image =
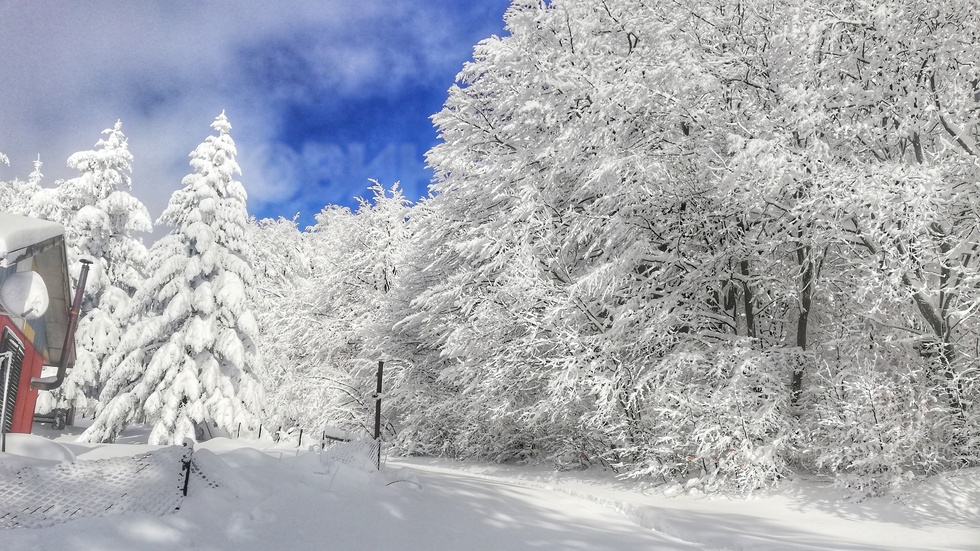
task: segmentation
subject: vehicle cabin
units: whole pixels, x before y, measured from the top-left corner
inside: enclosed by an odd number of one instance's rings
[[[73,329],[77,316],[71,316],[70,286],[63,226],[52,222],[0,212],[0,390],[2,394],[3,428],[4,432],[31,433],[39,389],[50,390],[61,385],[65,371],[74,362]],[[41,377],[44,366],[58,366],[58,375]]]

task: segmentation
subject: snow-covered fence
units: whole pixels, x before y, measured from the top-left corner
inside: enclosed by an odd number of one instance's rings
[[[314,448],[322,463],[327,464],[334,462],[363,470],[369,470],[379,468],[377,463],[380,452],[380,441],[378,440],[364,438],[359,440],[339,441],[321,444],[321,448]]]
[[[345,464],[360,466],[363,458],[367,458],[375,468],[379,468],[382,444],[380,440],[364,436],[359,438],[346,431],[330,427],[317,431],[306,430],[300,427],[295,427],[284,429],[280,427],[277,431],[271,432],[274,441],[280,446],[290,446],[294,445],[298,448],[303,448],[304,441],[313,446],[313,449],[327,457]]]
[[[268,430],[264,425],[260,424],[257,430],[257,436],[260,440],[263,435],[275,442],[276,447],[289,447],[304,448],[304,442],[307,447],[324,454],[320,458],[330,458],[346,464],[360,466],[362,454],[368,453],[371,464],[376,468],[380,468],[382,461],[381,455],[382,443],[381,438],[366,436],[359,436],[345,430],[334,427],[328,426],[312,430],[297,426],[284,428],[280,426],[275,430]],[[240,425],[233,435],[237,437],[242,437],[242,431]],[[337,455],[336,459],[331,455]]]
[[[265,437],[280,445],[293,444],[297,447],[303,447],[305,442],[308,445],[317,443],[324,445],[334,442],[347,442],[357,439],[352,433],[332,427],[327,427],[319,429],[309,429],[298,426],[287,427],[279,426],[273,430],[268,429],[264,425],[260,425],[256,432],[258,440]],[[236,437],[243,437],[240,427],[236,433]]]
[[[178,509],[186,492],[190,471],[193,450],[190,445],[169,447],[139,455],[98,460],[63,463],[52,466],[30,465],[8,466],[0,464],[0,529],[45,527],[76,518],[97,517],[136,512],[157,515],[168,514]]]

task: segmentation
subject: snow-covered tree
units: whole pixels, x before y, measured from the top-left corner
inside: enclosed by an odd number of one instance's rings
[[[57,188],[47,188],[43,187],[34,191],[28,203],[27,211],[27,215],[52,221],[62,220],[63,209]],[[40,162],[38,160],[34,165],[39,169]],[[41,176],[39,170],[35,170],[34,174]]]
[[[0,204],[4,210],[17,214],[54,221],[64,221],[64,210],[61,204],[61,199],[57,188],[47,188],[41,187],[41,182],[45,175],[41,173],[42,162],[40,156],[34,162],[34,170],[28,175],[27,180],[16,179],[0,184]]]
[[[396,183],[388,190],[375,181],[370,199],[362,199],[355,213],[345,207],[329,206],[316,216],[317,224],[302,235],[302,246],[308,256],[310,276],[291,280],[288,292],[280,294],[274,291],[266,301],[273,309],[263,314],[268,323],[263,325],[263,340],[277,355],[275,368],[270,364],[266,381],[270,413],[282,424],[298,423],[303,427],[318,428],[327,425],[355,431],[367,428],[373,407],[374,375],[378,360],[387,359],[382,349],[369,345],[375,333],[385,335],[389,332],[379,324],[399,266],[401,251],[406,239],[405,226],[409,210],[408,202]],[[289,234],[278,250],[284,250],[288,258],[295,235]]]
[[[38,196],[42,191],[40,183],[43,177],[40,170],[42,165],[39,157],[34,163],[34,169],[25,181],[16,178],[10,181],[0,183],[0,209],[9,212],[21,215],[46,218],[35,212],[34,206],[39,204]]]
[[[23,196],[28,198],[25,214],[29,216],[44,218],[44,202],[43,197],[39,197],[42,193],[43,189],[41,185],[44,176],[41,170],[43,164],[39,156],[33,163],[34,169],[28,177],[21,192]]]
[[[968,38],[978,21],[968,2],[888,2],[872,6],[845,2],[639,4],[624,1],[558,0],[546,3],[515,2],[506,15],[510,35],[481,42],[435,122],[444,141],[427,154],[436,174],[435,194],[411,231],[418,244],[399,285],[413,294],[402,298],[392,350],[406,368],[397,398],[412,412],[398,434],[406,446],[462,455],[604,459],[635,475],[698,478],[701,486],[751,488],[777,480],[791,463],[854,473],[877,483],[912,469],[927,473],[957,462],[980,462],[975,435],[976,306],[977,188],[977,45]],[[881,453],[863,464],[854,454],[871,448]],[[884,395],[862,391],[876,386],[889,389]],[[898,399],[905,407],[881,407]]]
[[[128,324],[125,314],[133,294],[142,281],[142,269],[146,262],[147,251],[139,234],[152,231],[152,222],[146,207],[132,194],[131,169],[133,158],[119,120],[113,127],[104,131],[94,150],[78,152],[69,157],[68,166],[79,171],[79,176],[59,182],[56,202],[46,201],[43,193],[31,207],[32,214],[59,221],[65,225],[69,265],[75,265],[80,258],[89,258],[97,263],[90,273],[76,337],[76,362],[60,390],[42,396],[40,410],[55,406],[54,401],[64,401],[91,411],[93,406],[87,400],[98,398],[101,388],[100,368],[107,357],[118,346],[120,335]]]
[[[252,220],[248,227],[248,238],[255,251],[262,251],[252,259],[256,283],[254,287],[255,313],[260,330],[257,340],[258,351],[262,354],[264,369],[257,374],[266,392],[267,409],[265,421],[274,423],[274,426],[292,426],[298,417],[297,411],[308,409],[301,403],[308,393],[290,391],[285,386],[286,378],[297,370],[296,366],[304,361],[307,347],[297,346],[295,339],[304,322],[306,311],[311,305],[296,298],[301,295],[308,299],[304,291],[308,286],[317,258],[310,241],[310,234],[298,230],[295,220],[275,219]]]
[[[171,232],[152,246],[147,267],[148,279],[137,291],[130,314],[135,321],[122,337],[118,350],[109,357],[104,368],[105,383],[95,421],[82,437],[90,441],[112,441],[127,424],[142,421],[152,424],[150,443],[168,443],[194,436],[197,424],[205,423],[229,433],[256,428],[262,407],[262,390],[255,375],[261,366],[255,342],[258,330],[248,290],[255,282],[246,230],[249,219],[244,188],[236,178],[240,173],[229,121],[222,111],[211,126],[216,131],[191,153],[192,173],[183,179],[183,188],[174,193],[159,222],[172,228]]]
[[[980,21],[970,2],[889,2],[877,7],[849,6],[835,18],[825,18],[819,28],[813,84],[823,116],[829,150],[837,159],[826,171],[833,179],[843,235],[841,266],[851,293],[840,300],[832,356],[825,358],[818,382],[819,431],[829,441],[849,440],[862,443],[852,447],[824,446],[817,463],[836,471],[859,476],[849,483],[859,486],[900,482],[913,474],[975,463],[980,456],[976,439],[980,426],[976,404],[977,326],[980,226],[976,213],[980,167],[977,124],[980,46],[962,37],[973,35]],[[852,362],[839,362],[840,353],[852,358]]]

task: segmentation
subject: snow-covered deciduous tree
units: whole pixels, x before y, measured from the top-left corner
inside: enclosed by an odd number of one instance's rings
[[[147,267],[148,279],[137,291],[129,316],[135,321],[122,337],[119,347],[104,364],[105,383],[95,421],[82,437],[90,441],[112,441],[127,424],[144,421],[152,425],[150,443],[169,443],[195,436],[196,426],[202,422],[229,433],[256,429],[262,407],[262,390],[255,376],[261,365],[255,342],[258,330],[248,290],[255,282],[247,236],[246,190],[236,178],[240,173],[228,120],[223,112],[212,125],[217,134],[209,137],[190,154],[193,172],[183,179],[183,188],[175,192],[159,221],[173,230],[152,246]]]
[[[791,463],[853,474],[870,490],[897,477],[980,461],[976,437],[976,364],[977,138],[977,17],[967,2],[886,2],[871,6],[846,2],[639,4],[622,1],[558,0],[547,3],[515,2],[505,17],[511,35],[482,42],[434,120],[444,141],[427,154],[437,176],[434,196],[410,231],[418,243],[398,286],[414,291],[392,306],[400,309],[393,352],[406,368],[398,398],[417,405],[398,433],[406,448],[501,458],[586,458],[606,461],[633,475],[695,479],[701,487],[750,489],[776,481]],[[879,459],[862,462],[851,450],[879,449]]]
[[[257,345],[263,359],[263,369],[256,375],[266,390],[267,412],[263,420],[277,426],[293,426],[297,418],[297,412],[307,409],[301,402],[305,394],[287,391],[285,381],[304,360],[308,348],[295,344],[294,337],[304,322],[304,312],[311,306],[296,299],[301,295],[308,299],[304,290],[309,284],[317,256],[310,242],[310,234],[299,230],[295,220],[275,219],[252,220],[248,226],[248,239],[256,253],[253,262],[256,283],[254,287],[255,313],[260,330],[257,339]]]
[[[978,356],[977,292],[980,227],[976,212],[980,166],[977,125],[980,49],[973,37],[980,21],[970,2],[887,2],[878,6],[853,6],[817,26],[814,87],[821,93],[826,133],[832,136],[836,163],[827,170],[836,184],[845,271],[852,295],[841,301],[834,356],[826,359],[820,382],[822,417],[818,426],[831,432],[827,440],[860,442],[861,446],[824,448],[818,462],[841,473],[848,483],[877,489],[919,473],[975,463],[980,455],[976,438],[980,425],[976,404]],[[841,353],[853,357],[852,363],[839,361]]]
[[[291,279],[288,291],[280,294],[273,289],[264,302],[271,307],[262,340],[275,349],[276,359],[268,365],[266,381],[270,414],[280,424],[288,426],[295,423],[313,429],[330,426],[357,432],[367,429],[372,418],[375,374],[378,360],[386,359],[383,350],[370,344],[383,340],[389,330],[379,325],[399,267],[401,251],[406,239],[405,226],[409,210],[408,202],[397,184],[388,189],[375,182],[370,188],[371,198],[361,199],[357,211],[337,206],[327,207],[316,216],[317,223],[301,236],[301,245],[295,245],[296,234],[287,234],[281,248],[290,251],[295,246],[302,247],[309,260],[309,276]],[[293,264],[287,257],[281,267]]]

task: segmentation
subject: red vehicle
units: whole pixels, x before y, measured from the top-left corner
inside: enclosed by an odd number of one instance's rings
[[[67,370],[74,361],[74,333],[88,266],[83,263],[78,290],[73,301],[69,303],[69,278],[63,226],[57,223],[0,212],[0,412],[3,432],[31,433],[38,390],[51,390],[60,386]],[[53,375],[42,377],[42,367],[58,368]]]

